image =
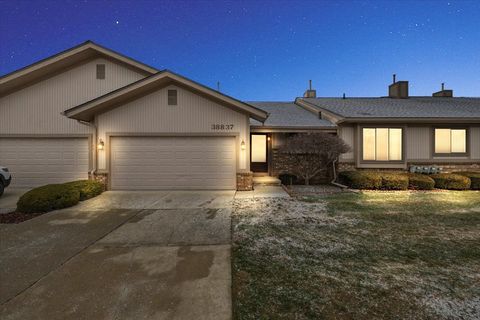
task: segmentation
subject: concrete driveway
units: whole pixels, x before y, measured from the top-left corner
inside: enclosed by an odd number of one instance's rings
[[[234,196],[234,191],[204,192],[159,192],[107,192],[96,198],[84,202],[73,208],[49,213],[17,225],[0,225],[1,242],[0,247],[0,319],[226,319],[231,319],[230,228],[231,203]]]
[[[20,197],[26,192],[30,190],[31,189],[15,189],[7,187],[6,189],[5,187],[4,193],[0,198],[0,214],[12,212],[16,210],[16,205]]]

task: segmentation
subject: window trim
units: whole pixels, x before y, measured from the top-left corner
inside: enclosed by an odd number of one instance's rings
[[[406,139],[405,134],[406,131],[404,126],[392,125],[365,125],[360,127],[360,138],[359,145],[360,143],[360,148],[358,156],[361,164],[405,164],[405,157],[406,147],[405,143]],[[363,140],[363,135],[364,129],[376,129],[378,128],[399,129],[403,130],[401,132],[402,137],[401,142],[402,140],[401,160],[364,160],[363,155],[364,147]]]
[[[470,157],[470,127],[464,126],[451,126],[446,125],[448,126],[433,126],[431,130],[431,150],[432,158],[435,157]],[[438,129],[448,129],[452,130],[458,129],[462,129],[466,131],[465,141],[466,145],[466,151],[464,152],[437,153],[435,152],[436,148],[435,141],[435,130]]]
[[[178,90],[176,89],[167,89],[167,105],[172,106],[177,106],[178,104]],[[170,93],[173,92],[175,93],[174,98],[175,96],[175,103],[170,103]]]

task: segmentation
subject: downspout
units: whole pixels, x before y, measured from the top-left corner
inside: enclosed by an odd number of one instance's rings
[[[343,189],[349,188],[348,187],[342,184],[336,182],[337,177],[336,173],[335,164],[337,163],[337,159],[335,159],[332,164],[333,166],[333,176],[334,176],[332,181],[331,182],[332,185],[339,187]]]
[[[93,162],[92,170],[89,171],[89,175],[93,175],[97,170],[97,150],[96,146],[98,133],[98,129],[96,125],[94,123],[86,121],[81,120],[77,120],[78,123],[94,128],[93,142],[93,149],[94,149],[92,154],[93,156],[92,162]],[[91,147],[92,149],[92,146],[90,146]]]

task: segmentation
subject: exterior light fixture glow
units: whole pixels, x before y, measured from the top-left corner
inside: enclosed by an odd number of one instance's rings
[[[244,141],[245,140],[242,140],[241,145],[241,150],[245,150],[246,149],[246,145]]]
[[[267,141],[270,141],[271,139],[271,137],[269,135],[267,138]]]
[[[98,150],[104,150],[104,141],[101,139],[100,139],[98,144],[97,146]]]

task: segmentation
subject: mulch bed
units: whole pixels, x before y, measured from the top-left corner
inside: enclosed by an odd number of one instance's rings
[[[16,212],[12,212],[4,214],[0,214],[0,224],[17,224],[27,220],[29,220],[33,218],[42,214],[43,213],[24,214],[26,213]]]

